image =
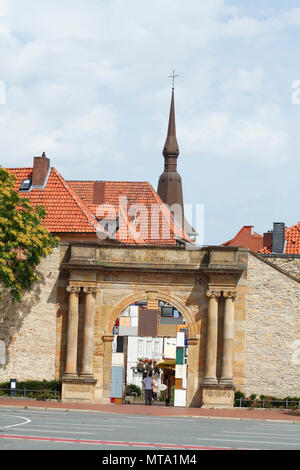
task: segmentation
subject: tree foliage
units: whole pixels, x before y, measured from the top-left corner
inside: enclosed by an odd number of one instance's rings
[[[0,282],[4,287],[8,288],[13,299],[17,301],[21,301],[24,291],[30,290],[34,282],[39,279],[35,269],[40,263],[42,258],[50,254],[54,247],[58,246],[58,239],[52,236],[48,229],[42,224],[43,220],[46,216],[46,209],[42,206],[33,206],[28,199],[21,197],[15,189],[15,185],[16,177],[6,170],[0,167]]]

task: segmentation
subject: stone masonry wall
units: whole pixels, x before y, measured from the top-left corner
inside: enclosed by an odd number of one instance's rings
[[[26,294],[20,304],[12,302],[8,294],[4,292],[0,304],[0,341],[3,347],[0,364],[0,382],[9,381],[10,377],[19,380],[53,380],[55,371],[56,335],[57,295],[56,285],[59,273],[59,251],[57,247],[50,256],[43,260],[38,269],[40,279],[35,285],[32,291]]]
[[[297,277],[300,281],[300,258],[292,257],[294,256],[282,257],[271,256],[264,257],[262,256],[263,259],[274,264],[287,272],[293,276]]]
[[[248,395],[254,393],[281,397],[290,396],[300,396],[300,284],[249,253],[247,306],[246,339],[245,376],[243,387],[238,388]]]

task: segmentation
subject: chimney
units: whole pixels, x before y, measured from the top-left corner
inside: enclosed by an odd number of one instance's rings
[[[273,237],[273,233],[272,231],[268,231],[268,232],[263,234],[263,247],[271,247],[272,249]]]
[[[285,223],[273,223],[273,245],[272,252],[275,253],[282,253],[284,252],[285,240]]]
[[[96,181],[94,184],[93,203],[97,205],[99,205],[104,204],[105,200],[105,182],[103,181]]]
[[[32,177],[32,186],[35,187],[44,187],[45,184],[47,179],[48,173],[50,166],[50,161],[46,156],[45,151],[41,157],[34,157],[34,163]]]

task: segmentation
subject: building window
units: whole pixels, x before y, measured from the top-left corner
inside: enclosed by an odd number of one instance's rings
[[[144,340],[140,339],[138,341],[138,358],[142,358],[144,357],[143,350],[143,341]]]

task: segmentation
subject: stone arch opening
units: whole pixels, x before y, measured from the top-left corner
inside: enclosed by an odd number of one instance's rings
[[[188,307],[186,307],[183,300],[160,291],[159,290],[156,294],[157,299],[168,303],[177,309],[181,313],[184,318],[186,322],[189,333],[189,338],[196,338],[196,331],[195,322],[190,312]],[[121,313],[129,306],[133,303],[145,300],[148,296],[148,292],[144,291],[130,296],[123,299],[113,310],[111,314],[110,319],[106,327],[105,331],[105,335],[110,335],[112,331],[115,324],[116,320]]]
[[[123,299],[112,311],[107,327],[106,333],[111,335],[113,330],[111,350],[112,358],[110,368],[111,372],[110,383],[110,398],[119,403],[126,401],[128,386],[141,387],[143,379],[148,371],[155,371],[156,393],[160,399],[166,403],[171,402],[180,406],[186,406],[194,380],[189,380],[189,370],[188,363],[194,360],[193,354],[189,362],[187,355],[188,347],[187,338],[195,338],[195,328],[189,311],[182,301],[162,292],[149,293],[144,291]],[[138,308],[145,309],[146,316],[156,302],[160,329],[155,336],[148,337],[141,333],[141,328],[130,327],[131,323],[137,326],[137,318],[131,318],[130,310],[137,308],[134,312],[139,312]],[[166,318],[162,318],[168,309],[176,314]],[[161,393],[164,386],[168,386],[165,393]],[[136,313],[137,317],[141,320],[140,313]],[[192,362],[190,370],[194,369]]]

